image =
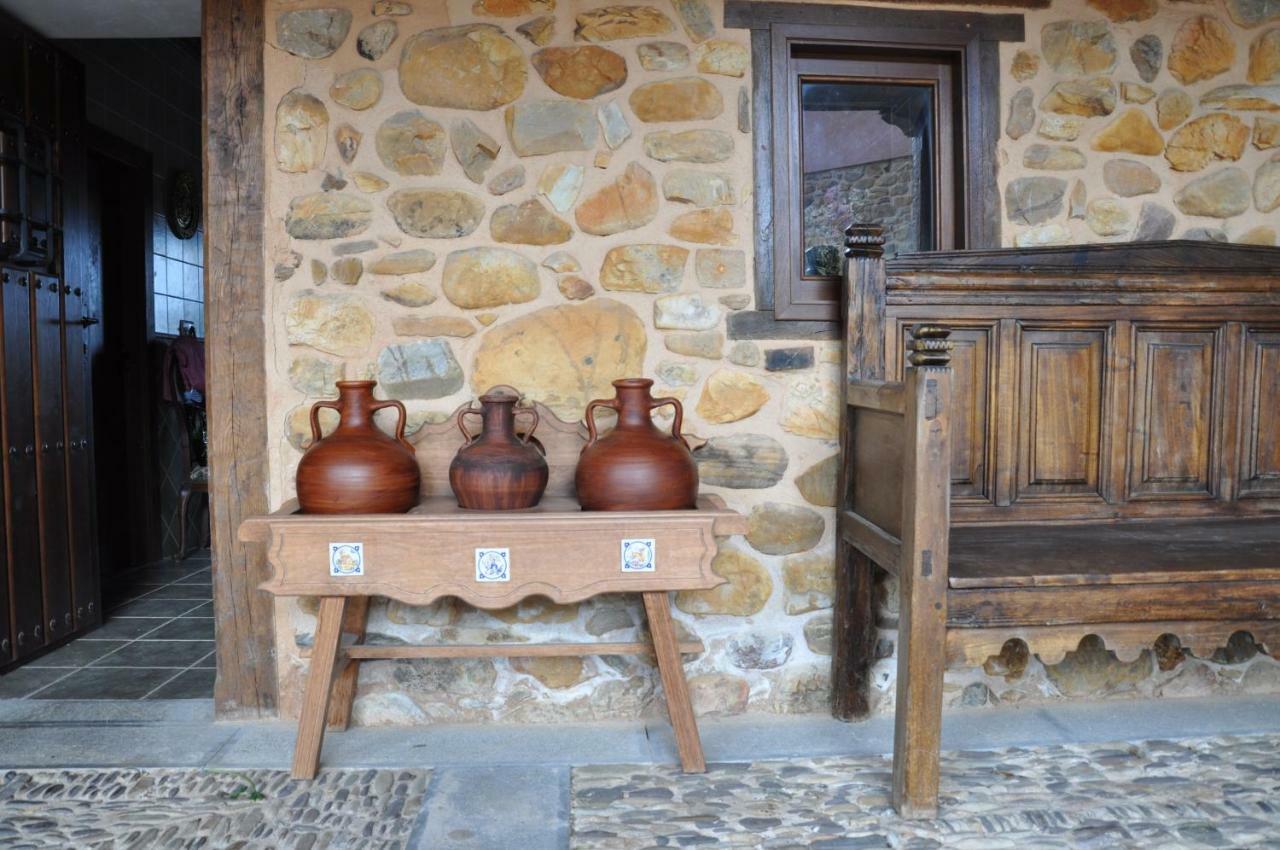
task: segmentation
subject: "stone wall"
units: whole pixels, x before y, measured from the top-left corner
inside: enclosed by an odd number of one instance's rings
[[[1027,16],[1028,43],[1006,51],[1006,119],[1001,168],[1010,242],[1021,245],[1183,238],[1275,244],[1280,188],[1280,117],[1280,5],[1262,0],[1225,0],[1221,2],[1158,2],[1154,0],[1091,0],[1056,4],[1052,10]]]
[[[376,376],[386,393],[407,401],[413,425],[436,420],[494,383],[511,383],[571,419],[593,398],[611,395],[610,379],[643,372],[687,404],[687,430],[711,442],[702,453],[703,485],[751,517],[749,535],[726,542],[714,566],[729,582],[713,592],[676,596],[678,625],[706,642],[709,651],[686,666],[701,713],[826,711],[829,670],[839,344],[733,342],[724,338],[724,315],[752,306],[752,191],[748,36],[724,29],[718,0],[658,0],[620,10],[597,0],[268,0],[267,86],[268,127],[268,379],[273,501],[290,497],[309,407],[340,376]],[[1078,125],[1079,176],[1096,221],[1104,211],[1102,161],[1143,157],[1156,170],[1154,153],[1095,153],[1089,142],[1118,116],[1155,107],[1116,102],[1112,116],[1057,115],[1039,107],[1074,96],[1076,76],[1109,77],[1086,88],[1107,102],[1106,90],[1135,76],[1126,46],[1152,28],[1169,44],[1183,21],[1205,13],[1228,20],[1218,7],[1174,4],[1154,24],[1111,24],[1102,12],[1075,0],[1027,17],[1030,42],[1006,51],[1007,99],[1027,86],[1008,118],[1016,136],[1002,143],[1002,186],[1020,208],[1007,240],[1097,239],[1051,200],[1022,203],[1058,187],[1017,181],[1046,174],[1021,165],[1041,120]],[[400,723],[448,720],[552,721],[662,714],[656,672],[643,658],[377,662],[365,665],[356,706],[357,723]],[[624,640],[641,630],[642,615],[630,601],[605,597],[576,607],[536,603],[487,614],[449,601],[425,608],[382,604],[372,614],[371,638],[383,641]],[[948,677],[951,702],[1153,691],[1155,660],[1124,680],[1105,651],[1066,660],[1088,671],[1079,687],[1032,660],[1013,657]],[[296,711],[301,667],[297,645],[310,639],[314,611],[287,600],[278,604],[277,631],[284,711]],[[1040,29],[1059,20],[1088,21],[1115,41],[1116,71],[1090,49],[1041,44]],[[1171,674],[1206,687],[1241,688],[1243,666],[1178,661]],[[894,599],[886,587],[882,662],[876,678],[881,710],[892,704]],[[1170,206],[1185,177],[1161,166],[1159,188],[1145,199]],[[1089,70],[1057,72],[1061,50],[1080,50]],[[1262,222],[1253,208],[1228,221],[1231,235]],[[1225,23],[1243,57],[1254,34]],[[1235,167],[1259,164],[1253,149]]]
[[[839,263],[843,261],[843,232],[853,215],[861,220],[878,222],[884,229],[886,256],[892,256],[905,251],[917,250],[920,213],[920,197],[917,187],[918,173],[913,156],[900,157],[804,174],[803,182],[804,233],[807,253],[829,245]]]

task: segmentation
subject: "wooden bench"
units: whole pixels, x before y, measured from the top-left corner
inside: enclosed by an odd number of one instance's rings
[[[936,812],[943,674],[946,664],[980,665],[1014,638],[1052,664],[1094,633],[1122,658],[1134,657],[1168,633],[1202,656],[1243,630],[1275,654],[1280,642],[1280,249],[1195,242],[1148,243],[907,255],[885,262],[879,228],[854,226],[847,231],[848,378],[844,419],[833,685],[836,716],[850,718],[868,712],[868,679],[875,643],[874,580],[877,567],[898,576],[900,599],[893,800],[906,817]]]

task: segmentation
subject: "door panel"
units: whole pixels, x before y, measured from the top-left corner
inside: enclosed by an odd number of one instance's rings
[[[1244,385],[1242,416],[1242,456],[1239,493],[1240,497],[1280,497],[1280,330],[1247,329],[1244,341]]]
[[[35,39],[27,39],[27,101],[28,111],[27,122],[45,134],[53,134],[55,127],[55,121],[57,116],[56,83],[57,54],[51,46]]]
[[[41,580],[35,432],[31,332],[31,275],[21,270],[0,270],[0,291],[3,295],[4,359],[4,411],[5,429],[4,462],[8,507],[7,526],[10,531],[9,545],[15,657],[22,658],[44,645],[43,589]]]
[[[1015,501],[1031,498],[1091,497],[1101,499],[1103,402],[1106,391],[1107,330],[1103,329],[1023,328],[1020,335],[1018,420],[1022,429],[1018,439],[1019,451]]]
[[[0,31],[0,111],[21,116],[25,107],[25,51],[23,35],[15,28],[3,27]]]
[[[63,413],[63,347],[62,284],[58,278],[36,275],[34,281],[35,320],[37,425],[38,436],[37,465],[39,479],[41,548],[45,582],[45,622],[50,642],[71,632],[73,624],[67,518],[65,423]]]
[[[1190,497],[1211,498],[1213,493],[1215,446],[1219,437],[1214,414],[1220,330],[1168,330],[1139,327],[1135,332],[1133,399],[1134,412],[1130,454],[1130,498],[1163,497],[1185,498]]]
[[[92,326],[81,322],[86,315],[84,291],[78,285],[67,292],[64,301],[66,337],[66,364],[67,498],[74,613],[78,628],[96,623],[99,619],[96,559],[96,548],[93,542],[93,486],[90,447],[91,419],[88,372],[88,348],[86,340]]]
[[[83,73],[78,63],[63,61],[59,65],[59,97],[64,203],[63,269],[67,287],[64,297],[65,331],[67,506],[72,577],[73,611],[77,629],[86,629],[100,622],[94,494],[91,443],[92,406],[89,352],[101,325],[81,322],[87,317],[95,323],[100,316],[96,295],[97,273],[100,268],[100,253],[96,234],[101,230],[95,213],[91,222],[83,111]]]

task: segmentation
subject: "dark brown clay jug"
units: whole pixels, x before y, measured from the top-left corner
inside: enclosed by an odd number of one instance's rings
[[[418,504],[420,474],[413,447],[404,437],[406,412],[402,403],[395,400],[376,400],[372,394],[376,381],[338,381],[339,399],[319,401],[312,406],[310,418],[313,442],[299,463],[296,479],[298,499],[302,513],[320,514],[404,513]],[[375,425],[372,414],[384,408],[395,408],[399,414],[395,437],[388,436]],[[322,439],[318,416],[322,407],[337,410],[341,419],[335,431]]]
[[[533,436],[539,421],[537,412],[531,408],[516,409],[518,395],[497,391],[480,396],[481,409],[467,408],[458,412],[457,423],[467,442],[456,454],[450,466],[449,481],[460,507],[481,510],[520,510],[537,506],[546,488],[549,475],[548,465]],[[520,414],[531,415],[532,423],[522,439],[516,432],[515,419]],[[479,435],[473,435],[466,429],[465,418],[470,415],[482,417],[482,426]]]
[[[578,501],[584,510],[671,510],[695,508],[698,494],[698,469],[681,431],[683,412],[680,402],[673,398],[653,398],[650,391],[654,381],[647,379],[625,379],[612,382],[616,393],[615,399],[591,401],[586,411],[589,439],[580,456],[575,476]],[[598,437],[593,411],[599,407],[608,407],[618,411],[617,424],[607,435]],[[675,407],[675,415],[671,435],[660,430],[652,423],[651,410],[669,404]]]

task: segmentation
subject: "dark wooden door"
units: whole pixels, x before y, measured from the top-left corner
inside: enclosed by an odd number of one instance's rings
[[[33,351],[31,327],[33,273],[9,267],[0,272],[4,338],[4,472],[8,506],[7,525],[10,532],[8,551],[10,599],[15,658],[22,659],[44,646],[44,607],[39,538],[39,506],[37,488],[36,432],[34,416]]]
[[[82,281],[94,260],[87,249],[83,72],[78,65],[37,34],[0,14],[0,45],[14,50],[0,50],[0,258],[6,264],[0,270],[0,451],[3,464],[3,508],[0,518],[0,670],[10,668],[99,621],[90,462],[91,423],[87,355],[83,330]],[[76,330],[68,340],[67,319]]]
[[[82,631],[101,621],[92,454],[91,353],[98,338],[100,249],[90,215],[83,94],[83,71],[76,63],[63,62],[59,69],[60,138],[65,202],[63,206],[64,344],[67,522],[75,628]]]
[[[57,277],[36,275],[34,279],[34,324],[37,449],[37,461],[42,569],[44,576],[44,589],[46,640],[52,642],[71,632],[73,625],[70,565],[68,539],[63,382],[63,285]]]
[[[92,413],[90,401],[89,362],[89,342],[96,320],[93,309],[88,309],[86,293],[82,286],[69,286],[64,298],[66,356],[65,361],[67,407],[65,413],[66,443],[66,487],[69,554],[72,580],[73,612],[77,629],[92,625],[100,621],[98,575],[96,559],[94,493],[92,454]]]
[[[8,524],[5,510],[0,510],[0,668],[9,663],[15,658],[15,648],[11,620],[12,613],[10,588],[11,576],[8,541]],[[0,267],[0,326],[2,328],[4,291],[10,288],[11,271]],[[0,438],[4,431],[3,411],[6,406],[3,391],[0,391]],[[4,387],[2,364],[4,360],[0,359],[0,388]],[[0,458],[4,457],[4,440],[0,439]],[[0,358],[2,358],[2,346],[0,346]],[[7,464],[0,463],[7,468]]]

